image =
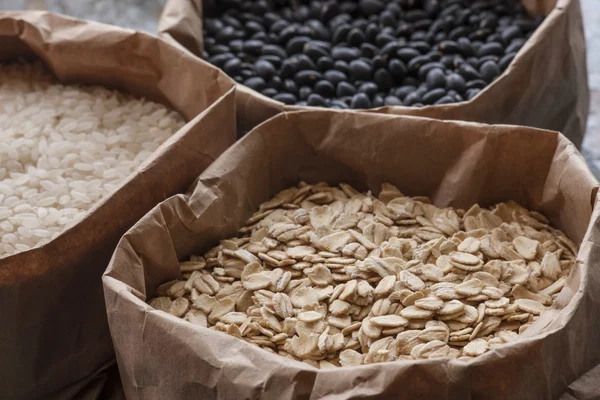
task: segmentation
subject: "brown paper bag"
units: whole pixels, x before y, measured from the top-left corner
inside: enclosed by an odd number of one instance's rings
[[[444,399],[556,399],[573,381],[600,361],[600,322],[600,271],[596,266],[600,259],[600,252],[593,241],[600,239],[600,208],[594,209],[598,184],[573,144],[557,132],[510,126],[495,126],[365,113],[323,111],[284,113],[262,124],[228,150],[204,172],[186,195],[174,196],[153,209],[122,238],[103,280],[109,322],[124,388],[129,399],[311,399],[403,398]],[[319,370],[309,365],[275,355],[224,333],[202,328],[148,306],[144,300],[154,296],[158,284],[181,277],[177,261],[205,251],[236,232],[259,205],[284,188],[297,184],[300,179],[309,182],[348,183],[358,189],[379,192],[381,183],[388,181],[410,196],[428,195],[437,206],[469,207],[474,203],[488,205],[512,199],[549,217],[552,223],[581,245],[579,260],[555,305],[530,327],[519,342],[496,349],[471,361],[445,360],[402,361],[345,368]]]
[[[589,108],[589,91],[587,77],[585,42],[580,4],[579,0],[524,0],[524,4],[532,11],[544,13],[548,17],[522,49],[506,71],[491,85],[470,101],[453,104],[419,108],[403,107],[386,107],[370,110],[374,112],[418,116],[440,119],[462,120],[496,124],[514,124],[561,131],[578,147],[582,145]],[[200,57],[203,48],[202,27],[202,9],[215,3],[199,0],[168,0],[160,20],[159,29],[160,35],[171,42],[177,43]],[[238,126],[240,131],[246,132],[261,122],[281,111],[308,109],[307,107],[287,106],[239,84],[244,90],[238,90]]]
[[[114,193],[95,206],[82,221],[45,246],[0,260],[0,397],[6,399],[98,399],[109,369],[114,363],[114,352],[107,324],[100,278],[121,235],[158,202],[187,188],[200,172],[234,141],[235,121],[230,118],[234,111],[234,89],[229,79],[216,69],[155,37],[133,31],[41,12],[0,13],[0,60],[7,61],[21,57],[41,59],[62,82],[101,85],[122,90],[168,104],[181,113],[188,123],[165,143]]]

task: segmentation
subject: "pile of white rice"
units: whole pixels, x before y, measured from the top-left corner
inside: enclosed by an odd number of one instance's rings
[[[115,191],[124,180],[168,138],[184,125],[183,117],[163,105],[100,87],[59,84],[40,64],[9,64],[0,67],[0,258],[31,249],[55,238],[68,227],[78,222],[99,200]]]

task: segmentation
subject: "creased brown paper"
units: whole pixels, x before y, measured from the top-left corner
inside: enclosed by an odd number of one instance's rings
[[[123,237],[103,278],[109,323],[125,392],[129,399],[352,399],[364,398],[449,399],[555,399],[573,382],[600,361],[600,348],[597,344],[600,332],[600,269],[600,252],[593,241],[600,239],[600,209],[594,207],[598,185],[575,146],[559,133],[512,126],[495,126],[366,113],[323,111],[284,113],[262,124],[220,156],[202,175],[186,195],[174,196],[153,209]],[[223,239],[233,236],[262,202],[301,180],[334,184],[345,182],[362,191],[371,190],[378,194],[382,182],[391,182],[408,196],[429,195],[435,205],[467,208],[476,202],[483,206],[510,199],[541,212],[581,246],[577,264],[555,305],[530,327],[519,342],[498,348],[468,362],[446,359],[396,362],[320,370],[307,364],[280,357],[231,336],[194,325],[148,306],[144,300],[154,296],[157,285],[180,276],[178,262],[193,254],[202,254]]]
[[[62,82],[101,85],[122,90],[168,104],[181,113],[188,123],[165,143],[114,193],[95,206],[82,221],[45,246],[0,260],[0,397],[4,399],[99,399],[109,370],[114,363],[114,352],[107,324],[100,278],[121,235],[153,206],[166,198],[187,188],[200,172],[235,140],[235,122],[230,116],[234,109],[234,89],[229,79],[217,70],[159,39],[133,31],[41,12],[0,13],[0,60],[8,61],[20,58],[41,59]]]
[[[440,119],[475,121],[492,124],[514,124],[561,131],[579,148],[583,140],[589,108],[589,91],[587,77],[585,42],[580,4],[579,0],[525,0],[524,4],[532,11],[544,13],[548,17],[521,50],[509,68],[491,85],[470,101],[453,104],[419,108],[401,107],[385,107],[369,110],[374,112],[418,116]],[[160,20],[159,31],[162,37],[187,49],[197,56],[201,55],[203,47],[202,28],[202,8],[212,6],[212,1],[192,0],[168,0]],[[306,107],[288,106],[260,94],[252,89],[239,85],[243,89],[237,92],[239,132],[246,132],[261,122],[282,111],[307,109]]]

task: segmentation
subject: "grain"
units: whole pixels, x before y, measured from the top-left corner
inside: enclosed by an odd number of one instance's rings
[[[262,205],[241,230],[239,236],[222,241],[202,257],[195,256],[179,265],[183,274],[191,270],[190,265],[199,265],[187,279],[159,286],[158,297],[148,301],[155,308],[180,316],[188,303],[170,304],[181,298],[191,300],[191,308],[207,314],[197,325],[235,336],[268,350],[291,356],[317,367],[337,367],[407,359],[475,357],[514,340],[551,305],[566,281],[576,259],[577,246],[540,215],[511,202],[498,204],[487,210],[475,205],[468,210],[435,207],[425,197],[409,198],[391,184],[384,184],[378,198],[371,193],[362,194],[345,184],[335,188],[322,183],[314,185],[300,183],[298,187],[286,189]],[[215,280],[222,275],[230,277],[231,281]],[[237,328],[243,321],[244,329]]]
[[[118,189],[143,161],[184,124],[181,116],[162,105],[115,91],[96,86],[62,85],[39,64],[13,63],[0,66],[0,258],[38,247],[50,241],[81,220],[92,207]]]

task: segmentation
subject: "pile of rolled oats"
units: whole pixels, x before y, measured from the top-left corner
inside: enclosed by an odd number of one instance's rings
[[[240,237],[222,241],[202,257],[194,256],[179,265],[185,280],[168,282],[160,286],[149,305],[195,324],[232,335],[269,351],[322,368],[398,360],[449,357],[468,359],[516,339],[553,301],[565,284],[576,257],[578,247],[561,232],[550,227],[546,218],[513,202],[499,204],[488,210],[475,205],[467,211],[434,207],[426,197],[405,197],[395,186],[384,184],[378,199],[370,193],[362,194],[345,184],[333,188],[324,183],[313,185],[300,183],[298,187],[286,189],[260,207],[240,231]]]

